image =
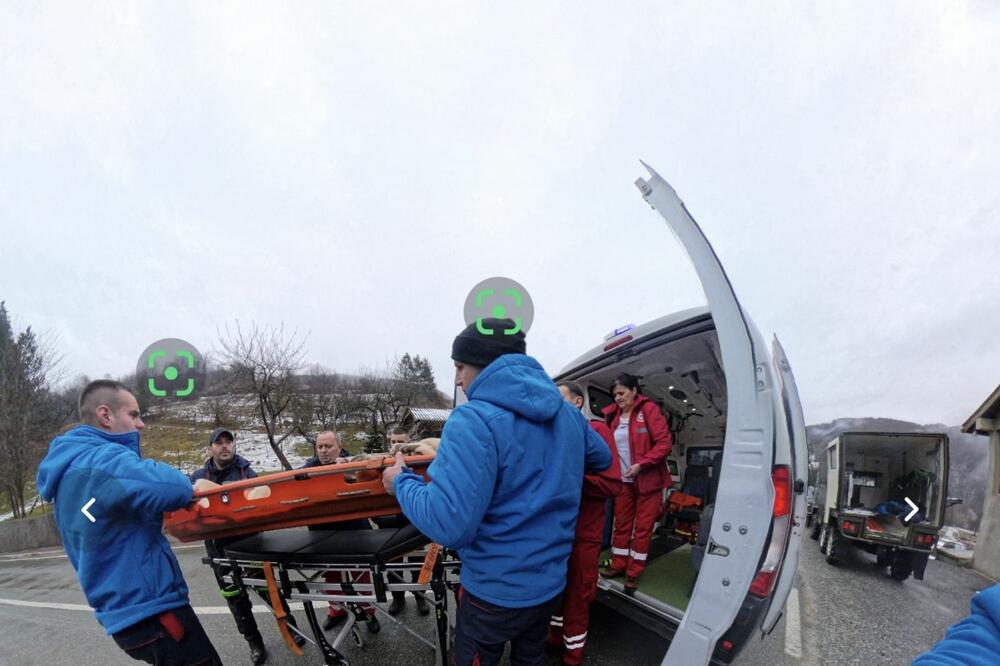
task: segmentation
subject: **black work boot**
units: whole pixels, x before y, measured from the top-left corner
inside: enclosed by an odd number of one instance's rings
[[[267,651],[265,647],[261,635],[247,639],[250,651],[252,663],[256,666],[264,663],[267,659]]]
[[[427,616],[430,612],[430,608],[428,602],[423,594],[417,594],[416,597],[416,601],[417,609],[420,615]]]
[[[374,613],[368,615],[365,621],[366,625],[367,631],[372,634],[376,634],[380,632],[381,627],[380,623],[378,619]]]
[[[387,610],[390,615],[394,616],[400,613],[405,606],[405,597],[404,593],[394,592],[392,594],[392,600]]]

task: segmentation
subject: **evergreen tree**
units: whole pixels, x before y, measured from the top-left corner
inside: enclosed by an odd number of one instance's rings
[[[49,389],[49,374],[51,361],[30,326],[15,336],[5,304],[0,301],[0,481],[14,517],[23,517],[26,513],[26,487],[44,451],[45,445],[58,428],[62,420],[58,403]]]

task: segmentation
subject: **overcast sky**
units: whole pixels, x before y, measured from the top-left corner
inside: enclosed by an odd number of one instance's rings
[[[992,2],[798,3],[610,3],[614,8],[585,9],[580,3],[272,3],[125,3],[94,9],[89,2],[0,5],[0,294],[17,323],[52,334],[68,375],[125,375],[149,342],[179,336],[210,352],[225,322],[254,321],[308,332],[308,360],[347,373],[406,351],[431,358],[439,386],[451,393],[450,341],[463,326],[463,298],[478,281],[496,275],[512,276],[531,292],[536,312],[527,347],[551,373],[599,342],[613,328],[705,302],[699,283],[680,246],[633,186],[644,159],[671,182],[714,245],[744,306],[765,334],[778,333],[793,365],[809,424],[854,415],[956,424],[968,416],[1000,381],[1000,8]]]

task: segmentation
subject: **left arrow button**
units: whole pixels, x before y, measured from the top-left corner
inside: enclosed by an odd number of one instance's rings
[[[96,502],[96,498],[91,498],[81,509],[82,514],[91,522],[95,524],[96,520],[87,510]]]

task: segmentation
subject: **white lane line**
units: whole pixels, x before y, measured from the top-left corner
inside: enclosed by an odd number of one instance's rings
[[[67,559],[66,555],[64,551],[62,554],[44,555],[29,555],[21,557],[6,557],[0,556],[0,564],[8,562],[17,562],[56,559]],[[172,550],[176,551],[181,550],[187,550],[205,547],[200,544],[192,544],[194,545],[176,546],[172,546]]]
[[[786,654],[797,659],[802,659],[801,632],[801,626],[799,602],[798,589],[793,587],[786,602],[785,650]]]
[[[49,603],[37,602],[22,600],[0,598],[0,604],[16,606],[51,609],[61,610],[80,611],[93,612],[90,606],[81,604]]]
[[[13,599],[0,598],[0,605],[5,605],[82,612],[94,612],[90,606],[83,604],[75,604],[48,602],[41,602]],[[231,612],[228,606],[194,606],[195,613],[201,615],[218,615],[227,614]],[[261,605],[253,606],[253,612],[257,614],[268,614],[271,610]],[[304,605],[300,602],[290,603],[291,610],[302,610]]]

